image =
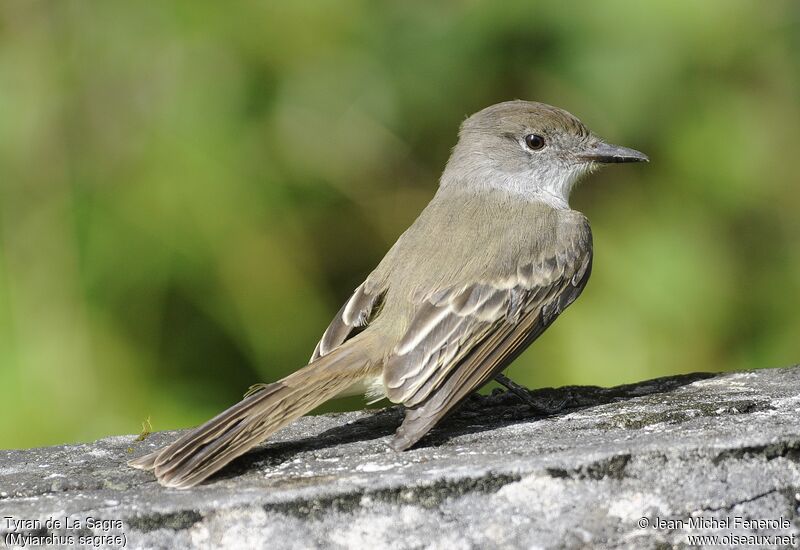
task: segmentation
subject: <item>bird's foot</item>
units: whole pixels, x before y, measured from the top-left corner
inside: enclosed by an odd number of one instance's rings
[[[495,381],[502,385],[528,405],[537,415],[544,416],[550,416],[563,410],[570,399],[566,398],[555,403],[542,401],[533,397],[528,389],[523,386],[516,383],[505,375],[501,373],[495,377]]]

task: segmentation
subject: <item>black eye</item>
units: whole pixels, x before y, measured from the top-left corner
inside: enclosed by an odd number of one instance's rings
[[[530,134],[525,136],[524,140],[527,147],[532,150],[538,150],[544,147],[545,141],[543,137],[539,135],[535,134]]]

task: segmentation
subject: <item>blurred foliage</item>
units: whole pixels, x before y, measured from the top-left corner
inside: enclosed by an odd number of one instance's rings
[[[509,370],[513,378],[528,385],[615,384],[682,372],[784,366],[800,360],[800,188],[794,160],[800,149],[800,3],[793,1],[695,0],[583,2],[396,2],[338,1],[218,3],[212,2],[34,1],[10,0],[0,3],[0,389],[0,448],[41,445],[136,431],[149,415],[156,430],[196,424],[233,402],[254,382],[273,380],[304,364],[330,317],[432,196],[462,118],[486,105],[513,98],[535,99],[567,108],[607,139],[648,152],[651,165],[607,168],[577,190],[572,203],[592,219],[596,250],[594,276],[581,300]],[[328,407],[361,407],[357,400],[336,402]]]

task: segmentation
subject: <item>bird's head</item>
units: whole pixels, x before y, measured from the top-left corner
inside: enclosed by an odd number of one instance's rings
[[[567,204],[570,191],[581,176],[602,164],[649,161],[648,157],[637,150],[606,143],[587,129],[585,125],[570,113],[547,104],[517,100],[492,105],[467,118],[461,125],[459,138],[442,179],[442,187],[468,187],[475,186],[501,189],[517,194]]]

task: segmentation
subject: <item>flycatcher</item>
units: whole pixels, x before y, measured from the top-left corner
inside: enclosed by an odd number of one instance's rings
[[[469,395],[499,375],[528,346],[580,295],[588,280],[592,264],[592,237],[586,217],[568,206],[569,194],[580,177],[604,163],[648,161],[642,152],[605,143],[568,112],[539,102],[511,101],[491,106],[465,119],[434,198],[339,311],[317,345],[309,364],[278,382],[256,385],[244,399],[168,446],[129,463],[137,468],[153,470],[161,485],[186,489],[200,482],[305,413],[333,397],[364,393],[371,399],[385,398],[405,406],[405,417],[390,445],[398,451],[410,448]]]

